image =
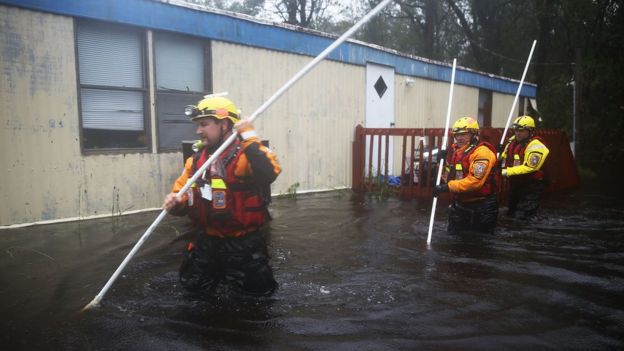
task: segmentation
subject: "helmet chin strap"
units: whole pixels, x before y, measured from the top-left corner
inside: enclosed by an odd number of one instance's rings
[[[470,142],[470,144],[476,144],[478,141],[478,134],[474,133],[471,133],[472,135]]]
[[[231,129],[229,128],[229,124],[228,120],[223,119],[225,120],[220,120],[220,133],[219,140],[216,146],[217,147],[219,147],[223,142],[226,136],[227,136],[228,138],[231,133]],[[224,130],[221,126],[223,125],[224,122],[228,128]]]

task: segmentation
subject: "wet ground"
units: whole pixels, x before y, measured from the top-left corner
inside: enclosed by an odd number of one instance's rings
[[[272,298],[248,299],[223,286],[212,296],[195,296],[185,293],[177,282],[177,269],[185,243],[186,220],[167,216],[103,299],[102,306],[79,314],[79,310],[97,294],[143,232],[158,215],[153,213],[0,231],[0,350],[423,350],[623,349],[624,345],[624,205],[617,195],[597,195],[581,191],[545,199],[541,218],[529,225],[503,220],[493,236],[452,236],[444,232],[446,209],[439,209],[431,249],[425,245],[431,203],[355,196],[342,192],[274,199],[270,234],[272,262],[280,288]]]

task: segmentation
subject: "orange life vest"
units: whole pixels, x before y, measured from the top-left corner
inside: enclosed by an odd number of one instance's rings
[[[259,185],[249,177],[242,178],[235,176],[235,168],[243,153],[240,142],[236,140],[215,160],[214,165],[210,165],[204,175],[198,179],[192,189],[192,201],[189,201],[191,219],[198,225],[206,229],[207,235],[223,237],[241,236],[256,230],[266,222],[268,217],[266,203],[260,194]],[[205,148],[193,154],[193,173],[197,171],[211,156]],[[202,187],[205,197],[206,185],[210,185],[212,199],[209,200],[202,196]]]
[[[448,179],[447,181],[454,180],[458,180],[464,178],[467,172],[469,172],[470,166],[469,156],[480,146],[485,146],[491,150],[496,155],[496,150],[493,145],[485,141],[480,141],[470,145],[462,152],[456,152],[458,148],[455,143],[451,147],[451,152],[448,161],[449,168]],[[483,198],[496,193],[496,174],[495,169],[496,165],[493,165],[490,172],[481,188],[477,190],[466,193],[457,194],[457,198],[460,200],[465,199]],[[461,172],[458,169],[457,165],[461,165]]]

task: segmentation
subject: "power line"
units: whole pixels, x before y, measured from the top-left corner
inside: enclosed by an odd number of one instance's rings
[[[467,40],[477,46],[482,50],[492,55],[505,60],[520,64],[525,64],[525,61],[514,58],[509,57],[489,49],[483,46],[479,43],[471,40],[468,37]],[[532,61],[531,63],[532,65],[549,66],[574,66],[575,62],[540,62]]]

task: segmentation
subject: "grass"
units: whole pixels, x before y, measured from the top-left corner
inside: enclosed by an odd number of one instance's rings
[[[367,176],[365,180],[366,188],[367,195],[374,196],[380,198],[387,198],[391,196],[397,196],[399,193],[399,188],[389,185],[387,179],[384,179],[385,177],[377,171],[376,175],[372,175]]]
[[[297,182],[289,186],[285,193],[285,196],[292,198],[296,198],[297,192],[297,190],[301,183]]]

